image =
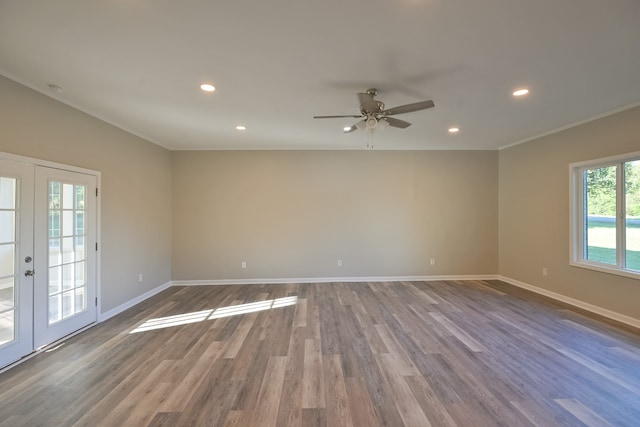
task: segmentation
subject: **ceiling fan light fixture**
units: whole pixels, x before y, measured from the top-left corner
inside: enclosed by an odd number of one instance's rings
[[[382,118],[378,120],[377,127],[378,129],[383,130],[389,126],[390,124],[388,121],[383,118]]]
[[[362,130],[366,128],[366,119],[365,121],[364,119],[358,122],[357,122],[355,126],[360,130]]]
[[[366,119],[366,127],[368,130],[372,130],[375,129],[378,123],[378,121],[373,117],[368,117],[370,118]]]

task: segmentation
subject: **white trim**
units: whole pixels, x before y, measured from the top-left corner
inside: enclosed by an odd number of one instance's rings
[[[100,315],[101,311],[102,293],[101,270],[101,263],[102,255],[101,224],[102,218],[101,214],[102,200],[101,201],[102,196],[101,173],[98,173],[96,177],[96,189],[98,192],[96,199],[96,225],[95,236],[97,248],[96,253],[96,264],[95,269],[96,279],[97,317],[96,321],[99,322]]]
[[[640,329],[640,319],[638,319],[628,316],[576,299],[542,288],[504,276],[499,276],[499,280],[503,281],[509,284],[550,298],[585,310],[630,326]]]
[[[75,166],[62,163],[49,161],[5,152],[0,152],[0,158],[8,161],[12,161],[21,163],[47,167],[55,169],[80,173],[88,175],[99,176],[102,172],[94,170]]]
[[[98,322],[103,322],[117,315],[134,306],[159,293],[167,289],[172,286],[172,282],[167,282],[128,301],[114,308],[103,313],[101,311],[98,315]]]
[[[640,106],[640,102],[636,102],[607,111],[601,114],[560,127],[537,135],[532,137],[528,137],[524,139],[499,147],[498,150],[507,149],[519,145],[564,131],[573,128],[604,118],[635,108]]]
[[[309,283],[355,282],[384,282],[407,281],[429,281],[462,280],[496,280],[500,277],[497,275],[442,275],[440,276],[391,276],[369,277],[330,277],[308,278],[281,278],[259,279],[227,279],[205,280],[192,280],[172,281],[171,286],[192,286],[215,285],[242,285],[265,284]]]
[[[603,167],[612,166],[622,162],[634,161],[635,160],[640,160],[640,151],[634,151],[636,152],[625,153],[617,155],[576,162],[574,162],[569,165],[570,169],[583,168],[591,166],[599,167]]]
[[[254,146],[223,145],[225,146],[209,147],[201,146],[191,147],[161,146],[171,151],[254,151],[258,150],[265,151],[329,151],[358,151],[369,150],[363,145],[363,147],[339,145],[324,146],[315,145],[300,147],[296,147],[288,145],[272,146],[268,148]],[[412,146],[388,145],[390,146],[376,145],[376,150],[385,151],[498,151],[500,147],[491,146],[487,145],[470,147],[466,146],[461,146],[443,145],[426,147]]]

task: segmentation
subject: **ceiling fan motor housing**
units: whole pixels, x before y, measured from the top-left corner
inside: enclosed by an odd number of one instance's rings
[[[360,110],[363,116],[367,116],[373,114],[377,115],[381,113],[384,109],[384,103],[380,101],[373,100],[364,103],[360,105]]]

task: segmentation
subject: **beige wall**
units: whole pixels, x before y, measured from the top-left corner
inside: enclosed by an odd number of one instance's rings
[[[96,170],[102,172],[101,247],[101,310],[107,311],[171,280],[171,152],[116,128],[0,76],[0,151]],[[144,282],[138,283],[138,273],[143,273]]]
[[[501,275],[514,279],[640,320],[640,284],[638,280],[569,266],[569,163],[622,154],[640,150],[640,107],[500,151],[500,205],[499,270]],[[548,276],[542,276],[542,267],[548,267]]]
[[[255,151],[173,152],[173,280],[239,279],[248,278],[303,278],[432,275],[476,275],[497,273],[498,152],[494,151],[438,151],[400,152],[364,151]],[[436,258],[436,266],[429,266],[429,258]],[[247,269],[241,269],[241,261],[247,261]],[[337,259],[343,260],[343,267],[337,267]]]

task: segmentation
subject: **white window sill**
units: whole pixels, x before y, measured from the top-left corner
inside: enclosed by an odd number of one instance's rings
[[[619,268],[615,266],[609,266],[605,264],[597,263],[583,262],[573,261],[569,263],[572,266],[596,271],[609,274],[640,280],[640,271],[630,270],[624,270]]]

